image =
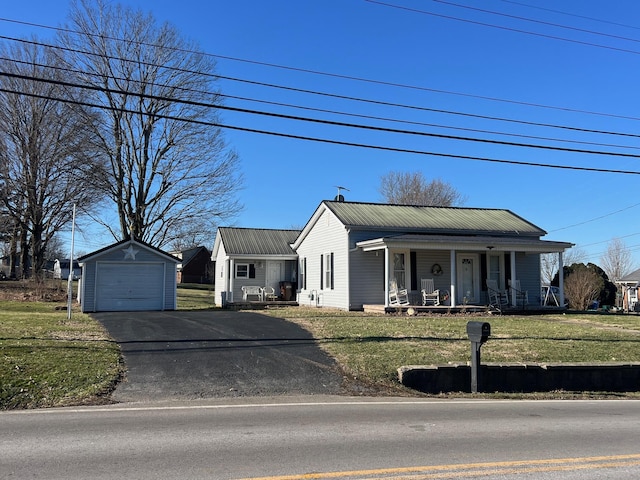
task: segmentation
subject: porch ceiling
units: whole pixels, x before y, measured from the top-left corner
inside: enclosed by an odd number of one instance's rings
[[[401,249],[450,250],[491,251],[518,251],[530,253],[556,253],[572,247],[573,244],[566,242],[547,241],[533,238],[521,238],[478,236],[473,237],[461,236],[440,236],[407,234],[405,235],[391,236],[358,242],[355,245],[365,251],[372,251],[386,248]]]

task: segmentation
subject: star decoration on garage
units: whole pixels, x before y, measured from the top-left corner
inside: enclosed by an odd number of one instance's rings
[[[134,248],[133,245],[129,245],[128,249],[123,249],[124,255],[124,260],[128,259],[135,260],[136,255],[139,251],[140,250]]]

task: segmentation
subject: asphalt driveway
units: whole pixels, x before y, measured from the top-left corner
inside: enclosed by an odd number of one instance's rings
[[[319,348],[309,333],[296,325],[281,319],[254,313],[230,311],[169,311],[165,312],[113,312],[92,314],[108,331],[121,347],[127,369],[126,377],[116,390],[112,398],[117,401],[138,401],[248,396],[343,394],[343,379],[334,361]]]

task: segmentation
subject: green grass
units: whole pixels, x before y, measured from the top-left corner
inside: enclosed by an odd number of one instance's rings
[[[640,362],[640,316],[584,314],[532,316],[521,317],[501,316],[484,317],[457,315],[420,316],[380,315],[298,307],[266,309],[262,313],[288,319],[311,331],[320,345],[342,365],[345,372],[360,380],[394,390],[398,388],[397,368],[403,365],[423,364],[466,363],[470,356],[465,324],[470,320],[490,321],[493,334],[482,350],[482,362]],[[0,409],[33,408],[97,403],[106,400],[122,373],[123,367],[118,346],[109,337],[101,325],[89,316],[74,310],[70,321],[65,310],[56,310],[56,306],[67,306],[63,296],[53,301],[41,301],[50,296],[46,289],[24,294],[12,285],[10,294],[4,296],[15,300],[0,300]],[[188,285],[178,287],[178,306],[180,310],[215,309],[212,286]]]
[[[111,391],[122,372],[119,349],[99,324],[87,315],[74,311],[69,321],[66,310],[55,310],[55,304],[50,302],[32,302],[2,301],[0,307],[0,409],[30,408],[74,405],[99,402]]]
[[[374,315],[305,308],[299,307],[265,312],[294,322],[309,330],[318,340],[323,349],[340,362],[346,373],[363,381],[392,388],[397,386],[397,368],[404,365],[432,365],[452,363],[467,363],[470,359],[470,343],[466,334],[466,325],[469,320],[488,321],[491,325],[492,334],[489,341],[482,347],[482,362],[523,363],[594,362],[640,362],[640,316],[591,315],[497,316],[444,315],[426,316]]]
[[[177,294],[178,310],[198,310],[215,308],[215,299],[213,285],[187,284],[179,284],[177,290]]]
[[[75,303],[70,321],[66,311],[55,307],[66,307],[65,293],[66,285],[61,286],[60,281],[49,281],[46,285],[22,284],[18,282],[6,282],[2,284],[4,297],[17,299],[0,301],[0,409],[20,409],[98,403],[106,400],[116,384],[123,371],[119,349],[100,324],[88,315],[80,313]],[[181,310],[209,309],[215,307],[212,286],[187,285],[178,288],[178,305]],[[51,297],[57,301],[42,301]]]

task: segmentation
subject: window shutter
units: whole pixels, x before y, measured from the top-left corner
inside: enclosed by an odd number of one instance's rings
[[[324,271],[324,265],[323,260],[324,262],[324,257],[321,253],[320,258],[320,288],[322,291],[324,283],[323,281]]]
[[[504,257],[505,275],[506,286],[508,286],[511,279],[512,271],[511,273],[511,268],[510,253],[505,253]]]
[[[481,254],[480,258],[481,286],[482,291],[487,291],[488,289],[486,283],[488,271],[487,273],[487,255],[485,254]]]
[[[249,264],[249,278],[255,278],[255,264]]]
[[[411,272],[410,270],[411,282],[411,290],[418,290],[417,277],[417,256],[415,251],[411,251],[410,254],[410,264]]]

